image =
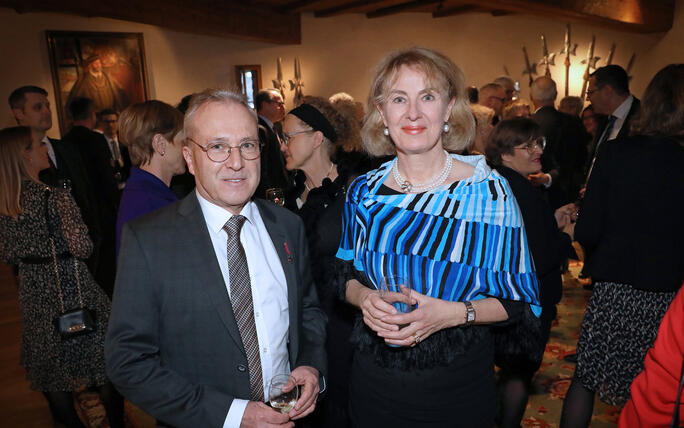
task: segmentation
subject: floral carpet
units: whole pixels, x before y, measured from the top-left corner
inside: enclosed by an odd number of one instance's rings
[[[570,261],[569,271],[563,275],[563,298],[558,307],[558,316],[552,327],[549,342],[546,347],[543,362],[540,369],[533,379],[533,391],[530,397],[523,421],[522,426],[528,428],[537,428],[558,427],[564,398],[570,384],[575,368],[575,364],[564,361],[564,356],[575,353],[576,345],[579,335],[579,329],[591,292],[582,288],[577,279],[578,274],[582,266],[581,262]],[[616,426],[620,411],[618,407],[608,405],[596,399],[591,424],[591,428],[604,428]]]

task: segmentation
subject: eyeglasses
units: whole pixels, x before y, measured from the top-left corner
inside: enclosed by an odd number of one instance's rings
[[[190,141],[202,149],[210,160],[214,162],[219,163],[226,161],[230,156],[233,149],[237,148],[242,158],[246,160],[252,160],[257,159],[260,155],[261,149],[261,145],[257,139],[251,139],[243,140],[239,146],[235,147],[231,147],[227,143],[221,142],[210,143],[205,147],[194,141],[193,138],[185,137]]]
[[[278,100],[273,99],[275,100],[269,100],[270,104],[271,103],[277,104],[280,108],[280,106],[284,106],[286,104],[282,101]]]
[[[546,145],[546,140],[543,136],[529,141],[518,147],[514,147],[514,149],[526,149],[529,154],[533,154],[539,148],[542,152]]]
[[[290,141],[294,136],[305,133],[309,133],[316,132],[315,130],[311,129],[309,130],[304,130],[295,132],[290,134],[284,133],[282,135],[280,139],[282,144],[288,146]]]

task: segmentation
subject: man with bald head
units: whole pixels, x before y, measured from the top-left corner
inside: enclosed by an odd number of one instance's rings
[[[528,176],[533,185],[543,186],[549,190],[549,201],[554,209],[571,202],[576,199],[583,182],[584,169],[588,137],[579,118],[558,111],[555,107],[555,101],[557,97],[557,88],[554,80],[546,76],[540,76],[533,81],[530,91],[530,96],[535,108],[533,119],[538,122],[546,139],[547,144],[542,157],[542,172]]]
[[[256,115],[240,94],[219,90],[209,90],[193,96],[185,117],[183,154],[196,183],[196,190],[178,202],[127,223],[123,229],[116,284],[105,348],[108,376],[125,397],[156,418],[161,426],[246,428],[257,427],[294,427],[293,422],[313,412],[318,394],[324,387],[326,318],[320,308],[309,268],[308,250],[303,224],[295,214],[262,199],[252,199],[260,178],[260,154]],[[290,374],[302,392],[292,411],[283,414],[265,404],[270,380],[278,374]]]

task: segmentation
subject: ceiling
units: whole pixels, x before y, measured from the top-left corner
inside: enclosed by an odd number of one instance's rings
[[[473,13],[486,13],[496,17],[514,14],[534,15],[568,22],[592,24],[622,31],[643,33],[666,32],[672,27],[676,0],[364,0],[260,0],[256,1],[196,0],[190,2],[182,0],[119,0],[112,2],[81,0],[0,0],[0,7],[10,7],[20,13],[35,12],[57,12],[88,16],[99,16],[157,25],[179,31],[260,41],[279,44],[301,44],[301,13],[312,13],[315,18],[324,18],[344,14],[365,14],[368,20],[406,12],[431,14],[434,19]]]

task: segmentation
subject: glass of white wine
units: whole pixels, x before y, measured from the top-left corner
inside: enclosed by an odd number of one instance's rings
[[[296,379],[288,374],[279,374],[272,377],[269,387],[269,402],[271,407],[285,414],[289,413],[294,407],[299,397],[299,390],[296,384]]]
[[[279,206],[284,206],[285,202],[283,188],[270,188],[266,190],[266,196],[268,200]]]

